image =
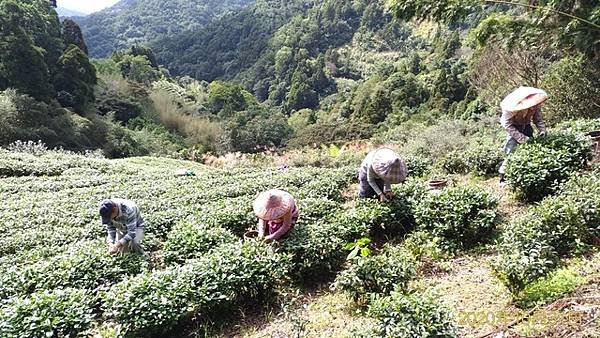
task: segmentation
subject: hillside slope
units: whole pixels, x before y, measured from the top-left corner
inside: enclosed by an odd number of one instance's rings
[[[229,12],[236,11],[253,2],[253,0],[226,0],[220,1],[216,0],[194,1],[177,0],[173,1],[145,0],[124,0],[111,7],[83,18],[78,18],[77,22],[81,26],[84,36],[90,47],[90,55],[96,57],[105,57],[109,55],[116,49],[125,48],[134,43],[148,43],[160,36],[176,34],[185,30],[195,31],[216,19]]]

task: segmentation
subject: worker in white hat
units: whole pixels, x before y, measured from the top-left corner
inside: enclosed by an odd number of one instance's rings
[[[394,196],[390,185],[404,182],[407,176],[407,168],[403,160],[392,150],[388,148],[379,148],[368,153],[359,168],[358,177],[360,185],[359,197],[366,198],[378,197],[381,202],[390,201]]]
[[[258,219],[258,236],[268,242],[281,239],[293,228],[299,217],[299,210],[295,201],[292,195],[285,191],[277,189],[273,189],[261,193],[253,203],[253,209]]]
[[[503,99],[500,105],[502,110],[502,115],[500,121],[502,126],[507,132],[508,136],[504,148],[505,153],[509,154],[513,152],[519,144],[523,144],[533,137],[532,121],[536,126],[540,136],[544,136],[546,132],[545,124],[542,118],[541,109],[541,105],[548,97],[547,93],[543,90],[531,87],[519,87]],[[507,160],[505,159],[499,170],[500,176],[500,183],[504,184],[504,177]]]

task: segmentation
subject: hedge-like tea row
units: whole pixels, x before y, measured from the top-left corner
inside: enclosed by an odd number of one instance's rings
[[[224,244],[206,255],[179,267],[170,268],[166,270],[144,273],[127,279],[115,285],[103,296],[105,316],[119,325],[123,335],[127,337],[137,337],[146,335],[167,333],[183,320],[188,320],[197,315],[205,314],[214,309],[234,305],[240,302],[265,299],[284,281],[289,267],[289,256],[275,253],[271,247],[258,242]]]
[[[0,337],[7,338],[37,338],[60,337],[76,337],[90,327],[95,317],[93,311],[97,299],[88,290],[70,289],[56,289],[58,290],[37,292],[28,296],[13,298],[0,305]]]
[[[560,183],[566,181],[572,173],[582,170],[587,164],[591,156],[591,150],[589,140],[584,136],[573,133],[561,132],[550,134],[544,137],[531,140],[517,148],[515,152],[509,156],[506,169],[506,177],[511,187],[524,199],[528,201],[537,201],[556,191]]]
[[[347,254],[343,249],[345,244],[368,235],[396,235],[405,233],[413,227],[414,223],[413,211],[415,202],[425,194],[425,188],[416,181],[408,181],[408,183],[401,185],[395,189],[396,197],[391,203],[381,203],[373,199],[361,199],[356,201],[355,207],[349,210],[340,210],[331,214],[327,214],[322,218],[313,222],[305,222],[301,221],[281,244],[281,250],[293,255],[293,265],[292,270],[296,278],[302,280],[327,277],[342,267]]]
[[[560,192],[557,196],[548,197],[530,210],[527,214],[508,225],[504,232],[502,241],[499,246],[500,255],[495,265],[495,269],[498,276],[513,293],[517,294],[528,284],[545,275],[557,266],[561,256],[581,251],[586,243],[590,242],[593,235],[599,235],[600,213],[600,178],[596,173],[574,177],[562,186]]]
[[[172,229],[164,243],[163,254],[164,261],[168,264],[179,264],[184,262],[189,259],[198,258],[205,255],[210,251],[222,244],[236,242],[237,238],[230,231],[218,226],[211,226],[197,225],[185,222],[178,225]]]
[[[106,244],[99,242],[83,242],[66,252],[48,259],[42,259],[33,264],[14,267],[7,267],[0,275],[0,298],[6,298],[17,295],[24,295],[35,291],[69,287],[92,290],[100,286],[107,286],[121,280],[129,275],[135,275],[147,269],[148,263],[141,255],[127,254],[112,255],[107,252]]]
[[[356,300],[368,294],[375,293],[387,295],[397,287],[402,289],[406,287],[408,282],[416,276],[418,265],[414,256],[409,252],[401,247],[397,247],[386,245],[380,254],[364,257],[355,257],[350,263],[350,267],[338,274],[333,287],[343,290],[349,293]]]
[[[497,199],[484,189],[474,186],[447,188],[438,194],[431,194],[426,197],[416,206],[415,215],[418,228],[429,232],[433,235],[444,239],[447,243],[449,250],[453,250],[469,248],[486,240],[494,229],[497,219],[497,209],[498,203]]]

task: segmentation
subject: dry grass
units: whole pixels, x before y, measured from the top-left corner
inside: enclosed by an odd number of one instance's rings
[[[190,107],[181,106],[171,98],[169,94],[163,91],[153,91],[150,95],[154,108],[162,122],[170,128],[178,131],[185,136],[188,142],[192,145],[209,145],[215,142],[221,133],[221,129],[219,124],[208,119],[198,117],[191,115]]]

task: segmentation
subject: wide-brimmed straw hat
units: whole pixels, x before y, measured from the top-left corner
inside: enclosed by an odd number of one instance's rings
[[[548,98],[548,94],[544,90],[532,87],[525,87],[523,86],[518,88],[512,92],[504,98],[500,105],[502,110],[509,112],[514,112],[524,110],[533,107],[542,103]]]
[[[375,173],[381,178],[394,184],[403,182],[406,178],[407,174],[406,166],[403,160],[392,150],[388,148],[379,148],[374,154],[372,167]]]
[[[253,210],[257,217],[267,221],[274,220],[281,218],[292,209],[294,202],[293,197],[288,193],[282,190],[277,189],[273,189],[261,193],[256,199],[253,204]]]

